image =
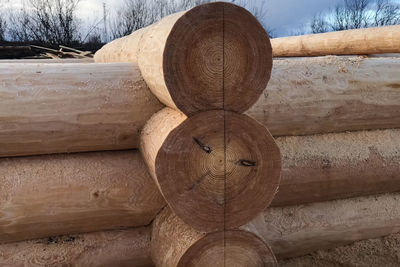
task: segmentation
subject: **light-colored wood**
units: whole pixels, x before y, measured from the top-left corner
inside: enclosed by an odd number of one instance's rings
[[[314,203],[305,205],[269,208],[265,213],[254,220],[242,228],[260,236],[270,245],[277,258],[285,258],[303,255],[318,250],[337,247],[346,244],[359,240],[374,238],[398,232],[400,231],[400,193],[395,193],[378,196],[373,196]]]
[[[282,174],[278,192],[272,203],[273,206],[292,205],[368,195],[392,192],[400,192],[400,129],[382,130],[342,133],[308,136],[283,137],[275,139],[282,153]]]
[[[96,150],[134,148],[138,146],[138,132],[149,117],[162,107],[146,89],[139,75],[139,70],[129,63],[107,64],[0,64],[2,82],[0,84],[0,156]],[[326,57],[301,59],[275,60],[272,78],[265,93],[247,113],[249,115],[268,127],[273,135],[298,135],[355,130],[387,128],[398,128],[400,124],[400,76],[398,72],[400,60],[395,58]],[[133,72],[137,77],[132,79]]]
[[[122,151],[120,152],[101,152],[9,158],[0,159],[0,243],[65,234],[69,234],[146,225],[150,223],[165,203],[156,186],[152,180],[138,151]]]
[[[341,31],[307,35],[276,38],[271,40],[274,57],[312,56],[333,55],[355,55],[389,53],[400,53],[400,25],[389,26]]]
[[[187,267],[196,266],[200,267],[207,266],[226,266],[239,267],[246,266],[250,267],[263,266],[277,266],[276,260],[268,245],[255,235],[246,231],[236,230],[223,231],[206,234],[195,230],[186,224],[173,214],[169,208],[165,208],[157,217],[153,224],[152,236],[151,253],[154,262],[157,267]]]
[[[255,105],[245,113],[264,124],[274,136],[295,135],[304,135],[320,133],[391,128],[400,128],[400,60],[396,58],[372,58],[327,56],[329,57],[305,58],[275,60],[271,79],[266,90]]]
[[[186,116],[181,113],[170,108],[165,108],[153,116],[143,129],[140,147],[152,175],[165,199],[174,212],[184,221],[196,229],[203,231],[213,231],[233,228],[245,224],[264,210],[271,202],[279,185],[281,165],[280,150],[266,128],[250,118],[246,116],[227,111],[209,111],[199,113],[185,120]]]
[[[139,44],[141,39],[143,35],[146,31],[148,27],[146,27],[136,31],[129,35],[116,39],[105,45],[99,50],[95,53],[94,58],[95,62],[101,63],[120,62],[132,62],[137,63],[140,49]]]
[[[223,109],[240,112],[247,110],[258,98],[267,84],[270,77],[272,62],[272,51],[268,35],[260,23],[246,10],[233,4],[218,2],[198,6],[188,11],[173,14],[146,28],[135,32],[128,36],[116,40],[106,45],[96,53],[94,58],[96,62],[138,62],[143,76],[152,91],[163,103],[188,115],[207,110]]]
[[[149,267],[153,266],[150,254],[150,227],[145,227],[126,230],[121,230],[75,235],[52,237],[44,239],[5,244],[0,244],[0,266],[24,267],[27,266],[31,267],[52,266],[107,266],[130,267]]]
[[[139,148],[139,132],[147,120],[162,107],[158,100],[153,96],[143,80],[137,66],[133,63],[104,64],[66,63],[37,64],[33,63],[21,64],[0,64],[0,156],[12,156],[69,152]]]

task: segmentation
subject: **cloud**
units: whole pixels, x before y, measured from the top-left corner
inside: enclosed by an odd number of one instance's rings
[[[343,1],[341,0],[306,0],[308,1],[300,0],[266,0],[267,2],[266,6],[268,10],[267,17],[265,23],[272,29],[274,29],[276,35],[281,36],[289,34],[291,31],[296,30],[300,28],[307,23],[310,18],[315,14],[322,11],[327,10],[332,7],[334,7],[338,3]]]

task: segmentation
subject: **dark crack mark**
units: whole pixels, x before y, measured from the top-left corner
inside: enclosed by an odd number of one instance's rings
[[[202,150],[209,154],[213,151],[212,150],[211,147],[205,145],[199,140],[195,137],[193,137],[193,141],[194,140],[196,144],[200,146]]]
[[[237,164],[245,167],[251,167],[256,166],[256,162],[248,160],[244,160],[242,159],[238,161]]]

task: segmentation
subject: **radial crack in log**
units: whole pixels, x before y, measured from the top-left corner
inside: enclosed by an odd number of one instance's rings
[[[237,230],[220,231],[211,233],[207,233],[196,231],[173,214],[169,208],[165,208],[158,216],[153,223],[151,250],[152,257],[154,262],[157,267],[192,267],[215,266],[226,266],[239,267],[246,266],[250,267],[267,266],[277,266],[277,262],[273,253],[267,244],[255,235],[247,231]]]
[[[153,116],[146,125],[142,133],[141,144],[141,151],[149,167],[151,173],[165,199],[174,212],[185,222],[198,230],[211,231],[234,228],[244,224],[261,212],[271,203],[279,184],[281,167],[281,162],[279,149],[267,129],[252,119],[246,116],[227,111],[212,111],[202,112],[186,119],[185,115],[169,108],[166,108]]]
[[[148,27],[137,31],[128,36],[113,41],[97,52],[94,58],[96,62],[138,62],[143,76],[153,93],[167,106],[178,109],[187,115],[192,115],[200,111],[219,109],[225,109],[241,113],[248,109],[259,97],[269,81],[272,67],[272,49],[268,35],[262,26],[250,12],[238,6],[228,3],[219,2],[200,5],[188,11],[171,15]]]

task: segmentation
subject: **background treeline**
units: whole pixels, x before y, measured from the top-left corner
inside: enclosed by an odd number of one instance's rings
[[[80,8],[79,0],[25,0],[22,9],[0,8],[0,42],[32,43],[50,46],[64,45],[74,47],[83,47],[89,50],[96,50],[104,43],[128,34],[138,29],[151,24],[169,14],[188,9],[197,5],[214,1],[212,0],[154,0],[150,1],[138,0],[123,0],[117,10],[107,9],[105,16],[98,19],[93,18],[91,23],[84,23],[82,19],[77,17],[77,12]],[[311,33],[317,33],[367,27],[400,24],[400,4],[391,0],[344,0],[339,5],[332,7],[325,12],[316,14],[310,21],[297,30],[292,31],[292,35]],[[274,10],[267,10],[268,1],[246,0],[231,0],[230,2],[243,6],[251,11],[261,22],[265,22],[268,13]],[[264,26],[273,38],[274,30]]]
[[[400,4],[390,0],[343,0],[343,2],[325,12],[315,14],[308,25],[308,29],[304,32],[315,33],[320,33],[332,31],[339,31],[343,30],[393,25],[400,24]]]
[[[91,25],[84,24],[82,20],[76,16],[80,6],[80,0],[26,0],[21,9],[8,9],[2,8],[0,11],[0,41],[31,43],[49,46],[65,45],[72,47],[79,47],[92,48],[89,50],[95,50],[104,43],[131,33],[136,30],[151,24],[169,14],[189,9],[197,5],[213,1],[211,0],[154,0],[150,1],[140,0],[127,0],[121,1],[120,9],[114,10],[106,9],[106,14],[99,19],[92,19]],[[263,2],[239,0],[231,0],[236,4],[243,6],[248,9],[262,21],[266,14],[265,3]]]

